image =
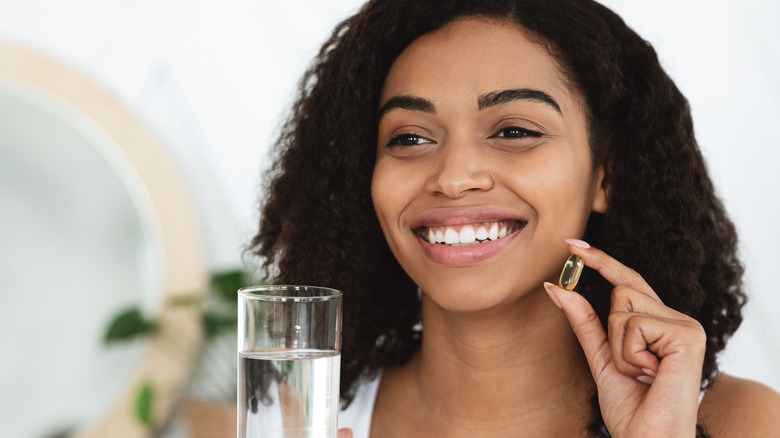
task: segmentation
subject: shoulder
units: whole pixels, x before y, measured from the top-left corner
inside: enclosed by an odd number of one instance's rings
[[[780,394],[767,386],[757,382],[735,377],[721,373],[715,379],[711,387],[707,392],[702,401],[699,414],[699,420],[705,427],[708,434],[714,438],[725,437],[750,436],[777,436],[780,432],[780,418],[777,414],[780,410]]]

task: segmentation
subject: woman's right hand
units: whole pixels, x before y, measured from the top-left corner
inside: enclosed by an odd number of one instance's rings
[[[639,274],[603,252],[580,241],[569,241],[571,253],[581,256],[584,263],[597,271],[613,285],[608,331],[604,330],[598,317],[589,303],[581,295],[548,283],[544,285],[554,302],[562,308],[582,346],[598,389],[599,401],[605,424],[614,437],[690,437],[696,434],[699,390],[707,336],[700,324],[693,318],[667,307]]]
[[[343,429],[339,429],[337,437],[340,438],[353,438],[353,434],[351,429],[347,428],[341,428]]]

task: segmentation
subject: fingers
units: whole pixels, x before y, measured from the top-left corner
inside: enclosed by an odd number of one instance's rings
[[[656,322],[654,318],[626,312],[611,313],[608,320],[608,335],[613,361],[616,367],[622,374],[638,378],[643,376],[654,377],[658,369],[659,361],[657,356],[647,348],[650,343],[644,336],[643,327]]]
[[[706,347],[706,336],[698,321],[662,318],[643,314],[616,313],[610,315],[609,340],[612,352],[612,358],[617,369],[623,374],[633,376],[645,383],[651,383],[654,377],[661,372],[662,367],[674,373],[686,373],[690,370],[700,371]]]
[[[565,241],[569,244],[571,253],[579,255],[583,260],[584,264],[600,273],[605,279],[615,286],[625,286],[635,290],[639,291],[660,301],[660,299],[650,286],[646,282],[637,272],[621,263],[597,248],[592,247],[584,241],[573,239],[568,239]]]
[[[611,308],[606,332],[602,329],[598,318],[590,305],[582,296],[552,285],[544,285],[551,297],[562,308],[583,348],[596,378],[595,371],[612,364],[621,374],[635,378],[644,383],[651,383],[659,370],[661,359],[677,355],[670,363],[691,362],[678,354],[683,351],[694,350],[692,358],[695,363],[702,354],[706,340],[703,330],[697,321],[664,305],[653,290],[639,274],[605,253],[579,240],[568,240],[571,252],[580,256],[586,265],[596,270],[615,286],[611,296]]]
[[[683,328],[697,323],[691,318],[665,306],[659,301],[645,294],[624,286],[620,286],[613,289],[611,300],[611,310],[608,320],[608,336],[614,362],[618,370],[624,374],[636,377],[646,375],[653,377],[658,370],[659,360],[667,352],[658,348],[660,338],[664,333],[674,337]]]
[[[353,437],[353,433],[351,429],[347,428],[343,428],[338,431],[338,433],[337,437],[340,438],[351,438]]]
[[[571,292],[551,283],[544,282],[544,286],[551,299],[562,309],[570,324],[582,348],[595,380],[598,382],[603,371],[611,362],[611,352],[607,336],[596,313],[590,304],[580,294]]]
[[[661,367],[661,360],[670,366],[676,366],[678,373],[687,369],[697,369],[700,373],[700,366],[704,354],[706,341],[703,329],[695,320],[666,318],[648,314],[631,312],[612,312],[608,320],[608,331],[604,330],[597,315],[590,304],[579,294],[571,292],[550,283],[545,283],[545,288],[553,300],[559,304],[570,324],[582,348],[595,381],[601,383],[604,371],[610,368],[646,384],[652,384]],[[651,300],[646,295],[633,291],[640,299]]]
[[[675,310],[668,307],[659,300],[643,292],[641,292],[627,286],[616,286],[612,291],[611,297],[610,314],[618,312],[624,312],[644,314],[673,319],[689,319],[686,315],[680,313]]]

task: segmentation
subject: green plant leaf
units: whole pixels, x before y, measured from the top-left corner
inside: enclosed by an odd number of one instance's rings
[[[229,316],[223,315],[213,312],[208,312],[208,311],[203,314],[202,318],[204,329],[204,334],[207,339],[212,339],[218,335],[222,331],[229,329],[235,330],[237,325],[237,318],[235,315]]]
[[[243,270],[238,269],[236,270],[232,270],[216,273],[211,277],[211,284],[217,294],[221,296],[230,296],[231,299],[235,298],[235,294],[238,289],[247,285],[246,276]]]
[[[139,389],[138,393],[135,400],[135,415],[137,420],[144,426],[148,428],[152,428],[152,419],[153,407],[155,400],[155,393],[153,384],[149,381],[144,381]]]
[[[229,301],[235,301],[237,298],[236,294],[237,290],[248,285],[246,273],[240,269],[236,269],[213,274],[211,278],[211,285],[216,297],[222,300]]]
[[[140,336],[151,334],[156,330],[157,324],[155,320],[145,318],[139,307],[132,307],[117,314],[110,322],[104,336],[104,343],[109,344],[120,341],[125,341]]]

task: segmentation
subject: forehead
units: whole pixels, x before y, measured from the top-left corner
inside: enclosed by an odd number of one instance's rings
[[[471,17],[454,21],[435,31],[421,36],[410,44],[393,63],[384,84],[381,100],[383,102],[396,95],[411,94],[435,99],[438,95],[479,95],[499,89],[520,88],[540,89],[552,94],[558,99],[571,102],[575,106],[578,99],[558,63],[545,47],[529,39],[524,30],[514,23],[481,17]]]

